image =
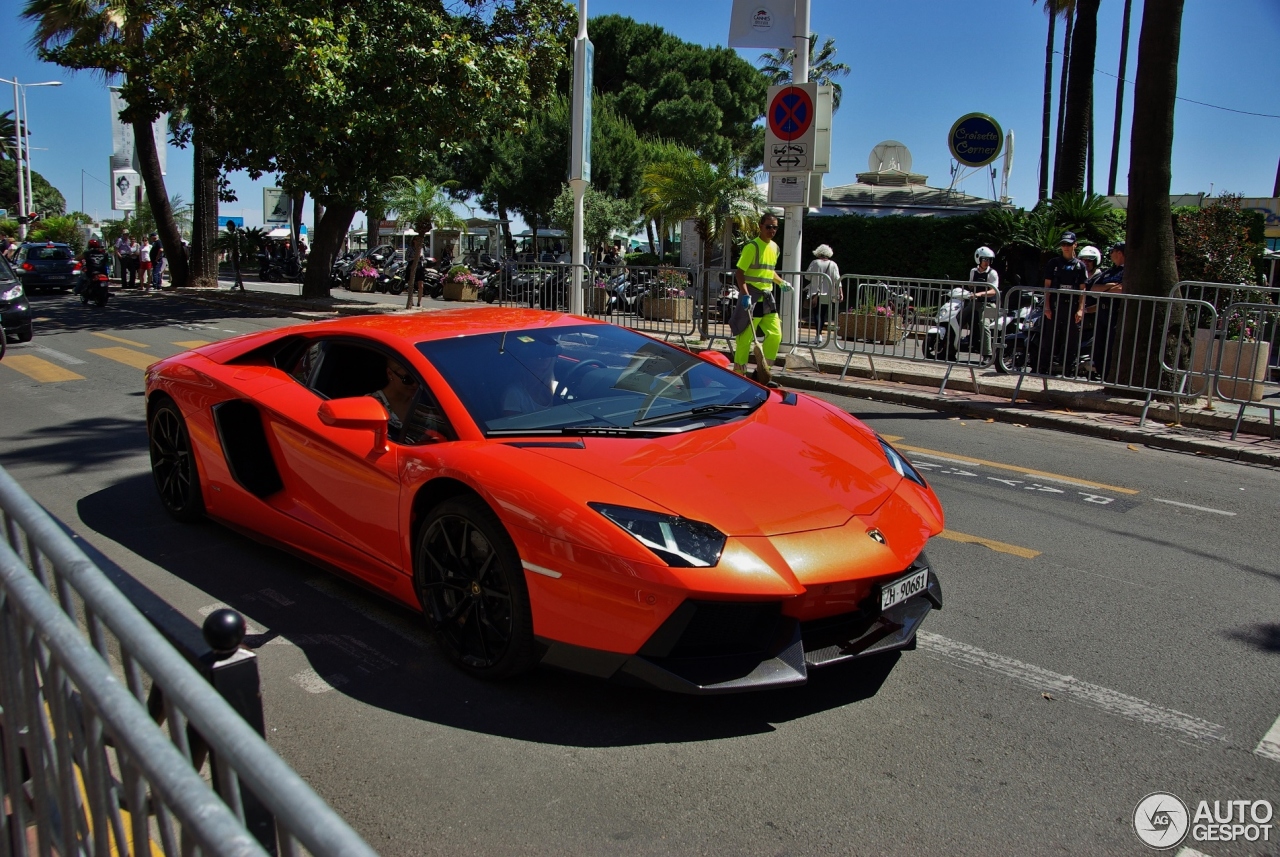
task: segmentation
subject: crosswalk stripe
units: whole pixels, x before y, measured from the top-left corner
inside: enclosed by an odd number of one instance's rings
[[[192,349],[211,344],[210,341],[200,340],[191,340],[187,341],[176,341],[171,344],[184,348]]]
[[[89,352],[138,369],[144,369],[158,361],[156,357],[120,347],[98,349],[88,349]]]
[[[982,545],[994,551],[1013,555],[1028,559],[1033,559],[1040,555],[1039,551],[972,535],[962,533],[948,529],[939,534],[940,538],[958,542]]]
[[[150,347],[146,344],[100,332],[90,332],[95,336],[127,345],[143,348]]]
[[[36,345],[35,350],[51,357],[62,363],[69,365],[83,365],[85,361],[43,345]]]
[[[3,361],[0,365],[17,371],[39,382],[57,382],[79,380],[84,380],[84,376],[33,355],[12,355]]]

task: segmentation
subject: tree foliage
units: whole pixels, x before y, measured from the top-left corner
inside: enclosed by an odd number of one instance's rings
[[[836,49],[834,37],[828,37],[824,42],[821,49],[817,49],[818,33],[809,33],[808,81],[824,85],[831,85],[832,89],[832,106],[833,112],[839,109],[842,98],[842,87],[835,79],[850,75],[851,70],[847,64],[835,60]],[[792,65],[797,53],[792,49],[780,48],[774,51],[761,54],[759,58],[760,68],[770,85],[779,85],[790,83],[792,79]]]
[[[639,215],[638,205],[632,200],[616,198],[589,185],[586,191],[584,201],[583,235],[587,247],[591,249],[607,243],[615,233],[630,234]],[[574,210],[572,190],[565,184],[551,207],[550,222],[554,227],[568,231],[572,229]]]
[[[38,172],[32,171],[32,189],[35,197],[34,201],[27,200],[29,210],[34,210],[46,217],[63,215],[66,210],[65,197]],[[6,162],[6,169],[0,170],[0,208],[5,208],[13,212],[19,212],[16,169],[11,162]]]
[[[643,192],[646,214],[671,222],[692,219],[702,245],[700,258],[707,263],[709,245],[721,237],[728,228],[748,229],[765,202],[751,179],[736,174],[732,168],[709,163],[683,147],[672,145],[645,170]]]
[[[746,151],[755,137],[754,126],[764,113],[767,82],[761,72],[728,48],[708,48],[686,42],[658,27],[618,15],[607,15],[590,20],[591,39],[596,46],[594,84],[598,92],[617,96],[619,108],[641,136],[677,142],[699,154],[705,161],[723,164]]]
[[[1175,250],[1179,275],[1182,280],[1203,282],[1260,285],[1260,266],[1265,248],[1262,216],[1259,212],[1241,209],[1241,197],[1233,195],[1223,195],[1202,208],[1189,207],[1174,209]]]

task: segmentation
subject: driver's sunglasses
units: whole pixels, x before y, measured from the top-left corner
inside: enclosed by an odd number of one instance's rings
[[[407,386],[414,386],[418,383],[416,377],[407,373],[401,373],[392,371],[393,373],[401,382]]]

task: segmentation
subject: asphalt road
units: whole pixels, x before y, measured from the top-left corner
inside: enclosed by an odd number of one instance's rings
[[[246,613],[262,667],[268,741],[382,854],[720,854],[1147,854],[1132,828],[1134,808],[1149,792],[1168,791],[1186,801],[1266,800],[1280,806],[1280,570],[1276,558],[1280,474],[1271,470],[858,400],[834,399],[898,444],[925,472],[947,508],[948,531],[928,548],[943,583],[945,609],[930,616],[918,650],[815,673],[806,688],[704,700],[618,687],[546,670],[496,686],[472,681],[446,665],[415,617],[288,555],[211,524],[180,526],[165,516],[155,498],[147,463],[141,365],[196,343],[295,321],[266,314],[199,306],[163,296],[117,295],[103,312],[87,310],[69,298],[36,296],[37,338],[0,361],[0,462],[50,511],[193,620],[222,603]],[[1280,854],[1274,817],[1267,842],[1184,842],[1206,855]]]

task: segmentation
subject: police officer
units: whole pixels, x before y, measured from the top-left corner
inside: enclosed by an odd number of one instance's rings
[[[756,380],[768,384],[771,379],[770,367],[777,355],[782,335],[774,289],[775,284],[785,291],[791,288],[776,272],[780,251],[773,239],[778,227],[778,217],[766,212],[759,220],[759,236],[745,245],[738,261],[734,276],[739,294],[750,297],[752,308],[750,324],[736,334],[735,345],[734,370],[745,375],[747,360],[759,328],[766,334],[762,345],[762,360],[757,359]]]
[[[1044,288],[1048,290],[1045,297],[1043,322],[1040,337],[1037,372],[1052,374],[1052,364],[1061,362],[1065,374],[1071,375],[1079,341],[1079,326],[1075,319],[1076,301],[1078,297],[1069,293],[1082,289],[1087,278],[1086,268],[1076,256],[1076,235],[1066,231],[1060,240],[1060,255],[1051,259],[1044,269]]]

